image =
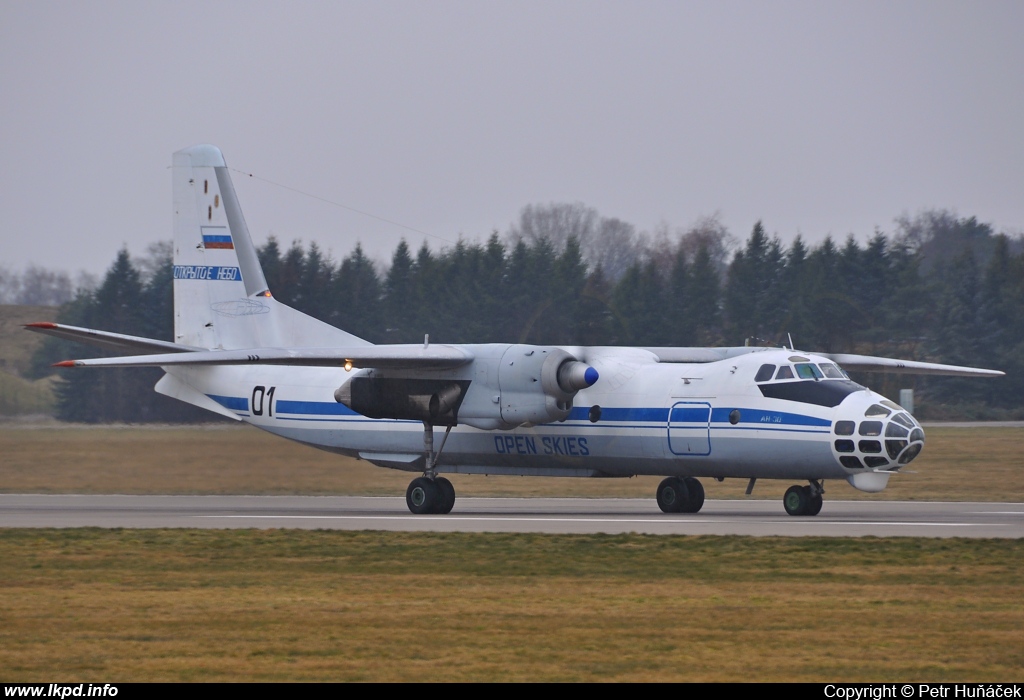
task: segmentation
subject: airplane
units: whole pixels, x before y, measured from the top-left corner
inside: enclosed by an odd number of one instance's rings
[[[860,491],[878,492],[922,451],[925,435],[920,423],[900,405],[850,380],[846,369],[992,378],[1001,371],[851,354],[803,352],[790,348],[738,347],[560,347],[509,343],[457,344],[373,344],[276,301],[268,288],[221,150],[211,145],[196,145],[173,154],[173,250],[174,342],[52,323],[27,324],[29,330],[129,354],[122,357],[60,361],[58,367],[161,367],[165,373],[155,386],[157,392],[294,441],[415,474],[406,492],[406,505],[413,514],[448,514],[455,504],[455,490],[444,474],[604,477],[663,476],[655,497],[664,513],[698,513],[706,495],[699,478],[748,480],[748,495],[758,479],[795,480],[782,499],[785,510],[791,516],[815,516],[822,509],[825,480],[845,481]],[[435,450],[435,429],[445,429]]]

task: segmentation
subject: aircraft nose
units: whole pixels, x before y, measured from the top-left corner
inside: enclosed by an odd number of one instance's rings
[[[901,407],[894,403],[876,396],[878,400],[867,403],[857,402],[853,405],[844,407],[834,424],[833,430],[834,434],[833,448],[839,462],[848,469],[897,470],[911,462],[922,450],[925,438],[924,431],[912,416]]]

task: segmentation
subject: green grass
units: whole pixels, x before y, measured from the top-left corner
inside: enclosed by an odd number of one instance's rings
[[[1003,681],[1019,678],[1024,665],[1024,542],[979,540],[593,536],[292,531],[98,530],[1,530],[0,677],[7,681],[256,680],[417,680],[848,681],[945,680]]]

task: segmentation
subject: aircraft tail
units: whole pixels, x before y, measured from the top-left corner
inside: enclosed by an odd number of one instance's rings
[[[296,346],[319,347],[369,345],[365,341],[278,302],[272,297],[251,239],[222,152],[213,145],[196,145],[173,154],[174,272],[175,343],[213,349]]]

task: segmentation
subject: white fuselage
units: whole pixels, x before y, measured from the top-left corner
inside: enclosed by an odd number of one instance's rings
[[[791,479],[846,479],[859,488],[877,491],[900,465],[896,456],[908,443],[885,445],[887,424],[898,414],[920,430],[913,418],[883,397],[844,378],[828,378],[755,381],[755,374],[767,367],[794,366],[794,360],[825,364],[827,359],[786,350],[764,350],[711,363],[660,363],[646,350],[623,348],[568,348],[600,372],[598,383],[577,393],[567,420],[500,430],[484,430],[460,424],[451,431],[437,465],[438,472],[567,476],[602,476],[663,475]],[[393,468],[422,471],[424,425],[418,421],[367,418],[334,401],[334,390],[351,376],[340,368],[252,366],[174,369],[170,370],[251,425],[290,439]],[[471,384],[466,401],[500,401],[493,387]],[[848,426],[849,435],[837,435],[837,425]],[[780,391],[790,398],[772,398]]]

